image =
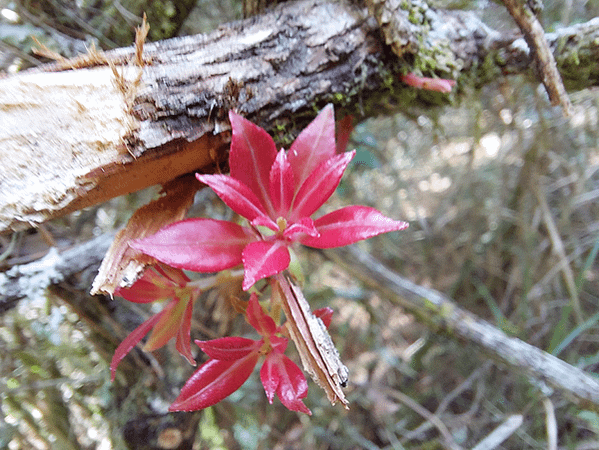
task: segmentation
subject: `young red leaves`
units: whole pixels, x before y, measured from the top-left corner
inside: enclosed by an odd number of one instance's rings
[[[163,300],[170,300],[163,310],[143,323],[125,338],[117,348],[112,359],[110,367],[112,380],[114,380],[118,364],[141,339],[152,330],[150,337],[143,348],[147,351],[153,351],[163,346],[172,338],[176,337],[176,348],[192,365],[196,365],[191,353],[190,338],[190,332],[193,302],[199,293],[198,289],[188,287],[189,278],[180,270],[171,268],[167,266],[155,266],[146,270],[141,278],[130,288],[117,288],[115,294],[135,303],[146,303]]]
[[[259,374],[268,399],[272,405],[275,393],[287,409],[312,414],[302,401],[307,394],[307,382],[301,370],[284,354],[288,340],[277,335],[280,331],[272,318],[265,313],[258,301],[256,294],[251,294],[246,311],[246,317],[248,321],[262,337],[259,341],[240,337],[228,337],[207,341],[195,341],[198,345],[211,358],[195,372],[182,389],[179,396],[170,407],[169,411],[190,411],[202,409],[217,403],[236,391],[248,379],[261,355],[266,356]]]
[[[259,280],[280,273],[288,267],[290,262],[289,246],[296,242],[316,248],[329,248],[349,244],[383,233],[405,229],[409,224],[388,218],[372,208],[357,206],[346,207],[315,220],[311,217],[333,193],[355,152],[336,154],[334,110],[329,104],[298,137],[287,151],[277,151],[273,140],[264,130],[231,111],[229,115],[232,127],[232,138],[230,156],[231,175],[197,175],[198,180],[210,186],[229,207],[248,220],[251,226],[247,228],[231,223],[207,219],[190,219],[167,226],[154,235],[131,243],[132,247],[175,267],[201,272],[216,272],[243,263],[244,269],[243,289],[247,290]]]

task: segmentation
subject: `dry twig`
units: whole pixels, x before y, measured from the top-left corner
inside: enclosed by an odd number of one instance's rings
[[[435,330],[444,332],[453,337],[467,340],[481,347],[488,355],[513,369],[531,376],[541,385],[546,383],[568,394],[573,399],[586,404],[587,407],[599,410],[599,381],[577,368],[519,339],[508,336],[502,331],[471,313],[458,307],[454,301],[437,291],[417,285],[393,272],[367,253],[354,246],[324,251],[325,255],[343,267],[355,277],[374,289],[394,303],[414,314],[423,322]]]
[[[432,413],[408,396],[397,390],[385,390],[386,394],[394,399],[399,401],[414,411],[436,427],[443,437],[448,448],[452,450],[461,450],[461,448],[455,441],[452,435],[446,426],[437,415]]]
[[[509,417],[500,425],[496,428],[487,436],[475,446],[472,450],[492,450],[498,447],[504,441],[514,433],[516,429],[522,425],[523,421],[522,415],[514,415]]]
[[[552,105],[560,105],[565,115],[570,116],[572,112],[572,105],[563,84],[561,76],[557,68],[556,61],[547,41],[542,26],[535,15],[525,0],[503,0],[504,4],[524,34],[525,39],[537,63],[539,74],[547,92]]]
[[[553,250],[560,259],[559,267],[563,275],[566,286],[570,297],[573,310],[578,324],[583,323],[583,316],[575,281],[575,277],[566,254],[565,247],[560,235],[558,228],[553,218],[546,199],[536,182],[533,186],[535,195],[539,203],[543,217],[543,221],[547,229]]]

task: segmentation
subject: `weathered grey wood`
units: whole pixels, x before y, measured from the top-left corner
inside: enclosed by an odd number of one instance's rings
[[[0,314],[11,308],[20,299],[26,297],[33,299],[41,297],[45,297],[47,288],[60,282],[75,274],[87,269],[96,269],[100,264],[114,237],[113,235],[105,234],[83,244],[77,245],[62,252],[58,251],[55,247],[51,248],[46,256],[30,263],[11,267],[8,271],[0,273]]]
[[[534,378],[540,384],[546,383],[565,393],[588,408],[599,410],[599,381],[581,370],[552,355],[517,338],[507,336],[504,332],[473,314],[461,308],[452,300],[435,290],[417,285],[393,272],[367,253],[360,251],[355,245],[342,248],[323,251],[325,254],[372,288],[377,290],[391,301],[415,315],[429,327],[439,332],[443,332],[454,338],[464,339],[480,347],[487,355],[509,367]]]
[[[471,12],[434,10],[421,1],[399,2],[387,27],[411,23],[400,35],[417,44],[409,46],[400,60],[387,47],[377,21],[364,9],[344,2],[305,0],[280,5],[264,15],[225,25],[209,35],[196,35],[145,45],[143,68],[127,62],[134,60],[135,48],[116,49],[103,55],[62,62],[0,80],[0,233],[29,227],[59,215],[198,170],[209,171],[218,162],[226,161],[228,134],[227,110],[234,108],[271,132],[284,146],[328,101],[359,116],[381,114],[383,105],[397,109],[416,96],[415,90],[400,83],[399,74],[425,67],[431,70],[423,74],[459,79],[459,84],[476,86],[508,73],[530,72],[530,60],[524,40],[492,31]],[[567,74],[566,82],[579,88],[599,83],[599,39],[599,18],[547,36],[561,71]],[[427,93],[427,98],[445,102],[443,95]],[[105,65],[107,60],[116,66],[116,73]],[[417,27],[408,20],[418,16]]]

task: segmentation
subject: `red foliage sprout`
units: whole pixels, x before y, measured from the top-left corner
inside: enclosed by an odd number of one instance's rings
[[[230,175],[196,175],[199,180],[209,186],[235,212],[247,220],[247,225],[213,219],[191,218],[170,224],[151,236],[130,242],[130,246],[157,259],[161,263],[146,270],[142,278],[129,289],[120,289],[115,293],[133,302],[145,303],[162,300],[167,302],[164,309],[134,330],[116,350],[111,366],[113,379],[118,363],[152,329],[144,350],[153,351],[175,337],[177,350],[195,366],[190,343],[190,328],[193,304],[201,293],[228,279],[242,279],[242,289],[247,291],[260,280],[267,279],[288,269],[291,261],[290,249],[298,243],[312,248],[329,248],[343,246],[387,232],[404,230],[409,224],[388,218],[375,209],[364,206],[347,206],[317,218],[312,217],[333,193],[356,151],[338,153],[336,145],[333,107],[329,104],[297,138],[288,151],[276,149],[274,141],[264,130],[234,112],[229,113],[232,129],[230,157]],[[201,365],[183,387],[179,396],[170,407],[170,411],[189,411],[201,409],[219,402],[238,389],[248,378],[259,360],[263,359],[260,377],[270,404],[276,395],[287,409],[310,414],[302,400],[307,394],[307,381],[299,367],[284,354],[288,341],[285,325],[277,326],[275,320],[260,305],[258,294],[253,291],[245,308],[245,318],[261,337],[257,340],[241,337],[226,337],[209,341],[194,341],[210,358]],[[212,277],[191,281],[182,270],[204,273],[221,273]],[[333,311],[327,308],[314,313],[328,326]],[[270,301],[273,312],[281,310]],[[345,120],[344,128],[349,131],[350,123]]]

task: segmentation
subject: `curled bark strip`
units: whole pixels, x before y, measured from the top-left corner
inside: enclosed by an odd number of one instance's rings
[[[295,286],[284,276],[278,275],[277,280],[273,287],[273,296],[281,306],[287,319],[286,325],[290,335],[296,346],[304,368],[312,378],[325,392],[329,400],[333,405],[338,401],[348,410],[348,402],[342,389],[348,382],[348,369],[341,361],[338,353],[322,320],[314,316],[310,310],[309,306],[300,289]]]

